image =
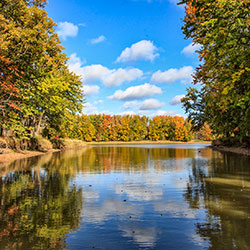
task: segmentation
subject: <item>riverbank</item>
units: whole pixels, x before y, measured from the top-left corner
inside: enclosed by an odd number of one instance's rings
[[[165,140],[161,141],[130,141],[126,142],[122,141],[116,141],[98,142],[86,142],[86,145],[120,145],[139,144],[211,144],[211,141],[191,141],[187,142],[175,141],[170,141]]]
[[[44,155],[48,153],[51,153],[74,148],[79,148],[94,145],[122,145],[143,144],[198,144],[196,143],[203,144],[209,144],[212,142],[198,141],[183,142],[175,141],[134,141],[124,142],[120,141],[104,142],[85,142],[78,140],[74,140],[64,139],[63,141],[63,145],[64,146],[59,149],[50,149],[46,151],[42,151],[20,150],[15,151],[11,150],[9,150],[3,154],[0,154],[0,163],[9,163],[13,161],[37,156]]]
[[[25,150],[13,151],[11,151],[11,150],[6,153],[0,155],[0,163],[8,163],[13,161],[22,159],[27,158],[43,155],[48,154],[46,153],[51,153],[61,151],[58,149],[52,149],[46,152],[36,151]]]
[[[22,150],[16,141],[12,138],[2,138],[1,136],[0,141],[0,163],[10,163],[16,160],[38,156],[69,149],[80,148],[86,146],[86,143],[80,140],[62,139],[55,140],[51,143],[50,141],[43,138],[34,138],[33,140],[28,147],[28,149]]]
[[[235,147],[219,146],[212,146],[210,147],[214,150],[220,151],[218,152],[232,153],[239,154],[243,155],[250,156],[250,149],[246,148],[239,147]]]
[[[221,138],[213,141],[211,147],[213,149],[222,152],[232,153],[239,154],[243,155],[250,156],[250,138],[248,137],[241,139],[237,137],[224,137],[226,138]]]

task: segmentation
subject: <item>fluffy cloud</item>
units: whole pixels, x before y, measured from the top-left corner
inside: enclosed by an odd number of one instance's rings
[[[73,24],[74,23],[66,22],[59,22],[57,29],[58,36],[59,35],[62,39],[66,40],[67,37],[73,37],[77,36],[78,32],[78,26]]]
[[[104,42],[106,39],[106,37],[102,35],[101,36],[97,37],[99,38],[91,39],[91,44],[96,44]]]
[[[158,111],[154,113],[151,115],[152,117],[157,116],[166,116],[164,115],[173,116],[182,116],[178,114],[177,115],[176,111],[172,111],[158,110]]]
[[[150,112],[149,110],[139,110],[138,113],[138,115],[143,116],[148,116]]]
[[[184,83],[188,81],[191,81],[192,77],[193,76],[191,76],[194,70],[193,71],[193,67],[189,66],[185,66],[179,69],[173,68],[166,71],[162,72],[160,70],[156,72],[152,75],[151,82],[154,83],[166,83],[175,82],[179,80],[180,80]]]
[[[95,85],[85,85],[81,88],[83,88],[84,93],[86,96],[90,96],[98,93],[100,88],[99,86]]]
[[[127,101],[129,102],[125,102],[122,106],[122,109],[126,109],[125,110],[137,107],[139,103],[136,101]]]
[[[171,105],[177,105],[181,103],[181,99],[186,95],[178,95],[174,97],[169,103]]]
[[[84,103],[83,113],[88,115],[91,114],[99,114],[98,110],[96,106],[90,103],[86,103],[85,105]]]
[[[159,49],[155,46],[154,46],[153,42],[145,40],[143,40],[141,41],[136,43],[131,46],[126,48],[117,59],[116,61],[119,62],[127,62],[141,60],[153,61],[159,54],[155,52]]]
[[[76,53],[72,53],[74,54],[71,54],[69,60],[68,59],[68,64],[69,70],[73,72],[78,75],[81,75],[81,66],[87,62],[85,61],[80,61],[82,60],[78,57],[77,57]]]
[[[194,44],[192,43],[190,44],[183,49],[181,53],[184,54],[188,56],[193,55],[196,51],[200,49],[202,47],[198,44]]]
[[[101,101],[96,101],[93,103],[85,103],[83,108],[82,112],[87,115],[94,114],[106,114],[113,115],[113,112],[111,112],[108,110],[103,110],[99,111],[96,105],[100,104],[101,103],[103,102]]]
[[[130,115],[135,115],[135,112],[133,111],[125,111],[119,114],[123,116]]]
[[[105,86],[109,87],[118,86],[125,82],[130,82],[135,80],[143,76],[143,71],[140,70],[136,68],[129,68],[109,69],[99,64],[97,64],[86,66],[83,67],[82,64],[85,64],[76,55],[75,53],[70,56],[70,60],[68,61],[69,69],[76,74],[82,77],[82,79],[83,83],[88,84],[98,81],[101,81]]]
[[[154,110],[160,108],[166,104],[164,103],[162,103],[155,99],[148,99],[146,100],[142,103],[142,104],[140,108],[140,110]]]
[[[97,105],[103,103],[103,101],[102,100],[98,100],[96,101],[92,104]]]
[[[105,86],[111,87],[114,86],[118,86],[122,84],[124,82],[130,82],[139,78],[142,77],[143,73],[142,71],[136,68],[126,69],[119,68],[118,70],[113,70],[102,79],[103,82]]]
[[[131,87],[127,88],[125,91],[119,90],[114,93],[115,94],[109,97],[109,98],[114,100],[125,101],[140,99],[144,98],[145,97],[149,97],[156,94],[162,94],[162,92],[161,88],[157,87],[157,86],[146,83],[145,84]]]
[[[102,81],[107,75],[111,74],[111,70],[99,64],[95,64],[97,65],[92,65],[83,67],[79,69],[79,73],[82,77],[83,83],[90,83],[98,81]]]

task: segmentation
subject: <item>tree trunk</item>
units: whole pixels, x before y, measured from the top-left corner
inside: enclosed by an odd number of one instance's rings
[[[36,123],[33,131],[32,136],[35,137],[39,135],[41,125],[44,113],[46,112],[44,110],[40,116],[39,116],[37,124]]]

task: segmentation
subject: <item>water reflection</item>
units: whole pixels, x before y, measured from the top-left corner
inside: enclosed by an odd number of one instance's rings
[[[128,146],[118,146],[90,147],[79,150],[61,152],[15,162],[7,166],[0,166],[0,249],[143,249],[249,249],[250,241],[248,236],[250,232],[250,179],[249,158],[232,155],[222,154],[200,145],[130,145]]]
[[[202,207],[206,209],[207,213],[205,221],[196,223],[197,232],[202,237],[209,240],[212,249],[250,249],[250,238],[248,237],[250,233],[250,159],[247,157],[229,154],[223,154],[216,153],[212,160],[210,166],[212,170],[208,172],[206,168],[197,161],[193,161],[192,167],[192,171],[189,177],[188,187],[184,196],[191,208],[195,208],[197,211]]]
[[[1,205],[0,212],[0,249],[65,249],[65,237],[67,233],[78,228],[80,224],[80,217],[82,206],[82,192],[81,188],[69,185],[70,176],[63,176],[57,172],[51,172],[41,167],[50,165],[51,155],[40,158],[24,160],[28,167],[23,168],[19,161],[10,166],[10,169],[15,169],[16,171],[2,176],[0,179],[0,201]],[[36,167],[31,167],[34,163]]]

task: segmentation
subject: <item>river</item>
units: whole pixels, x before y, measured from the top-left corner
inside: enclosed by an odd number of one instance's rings
[[[0,249],[6,250],[13,249],[68,249],[85,250],[96,249],[118,250],[149,249],[165,250],[172,249],[217,249],[250,249],[250,158],[240,155],[221,153],[208,148],[206,144],[144,144],[140,145],[118,145],[90,146],[85,148],[56,153],[17,161],[6,167],[0,166]]]

